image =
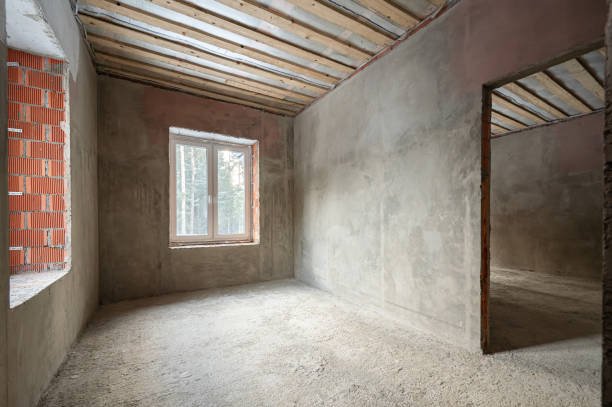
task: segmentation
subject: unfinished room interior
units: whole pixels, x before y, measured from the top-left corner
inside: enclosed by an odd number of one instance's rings
[[[0,407],[205,406],[612,406],[612,80],[612,2],[595,0],[0,0],[0,164],[5,174],[0,179]]]

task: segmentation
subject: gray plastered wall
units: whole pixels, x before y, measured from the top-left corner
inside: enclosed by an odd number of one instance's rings
[[[462,0],[439,18],[298,115],[295,121],[295,274],[300,280],[350,299],[382,308],[387,314],[448,341],[473,350],[480,349],[480,223],[481,124],[483,85],[500,80],[602,39],[605,19],[605,0],[578,2],[571,0],[499,0],[493,5],[487,0]]]
[[[599,112],[556,124],[534,128],[493,139],[491,146],[491,267],[495,268],[552,274],[599,280],[601,276],[602,251],[601,232],[602,193],[603,183],[601,170],[603,163],[602,141],[604,113]]]
[[[293,276],[292,217],[293,165],[291,152],[292,119],[241,106],[211,100],[105,76],[99,76],[100,105],[99,130],[100,253],[102,301],[107,302],[176,292],[249,283]],[[169,130],[171,126],[259,140],[260,218],[260,243],[246,245],[180,248],[169,248]]]

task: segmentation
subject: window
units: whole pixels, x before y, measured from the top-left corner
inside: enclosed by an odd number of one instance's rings
[[[237,242],[251,242],[253,237],[252,160],[255,141],[176,128],[171,128],[170,141],[170,242],[175,244]]]

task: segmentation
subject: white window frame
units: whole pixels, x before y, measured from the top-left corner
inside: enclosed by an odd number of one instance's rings
[[[170,243],[175,245],[188,244],[211,244],[245,242],[251,242],[253,234],[252,215],[253,208],[252,201],[252,142],[248,140],[238,143],[227,141],[230,137],[192,131],[193,134],[184,134],[189,132],[176,130],[170,132],[169,155],[170,181]],[[176,151],[177,145],[189,145],[206,148],[208,172],[208,235],[196,235],[182,236],[176,234],[176,208],[177,201],[176,190]],[[245,160],[245,233],[232,235],[218,235],[218,184],[217,175],[218,151],[229,151],[243,152]]]

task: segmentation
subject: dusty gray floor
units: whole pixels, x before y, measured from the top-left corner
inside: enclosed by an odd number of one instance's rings
[[[547,348],[548,352],[566,347],[568,356],[578,356],[582,359],[581,366],[585,368],[598,368],[601,361],[601,324],[602,296],[601,282],[536,273],[494,269],[491,273],[491,296],[490,313],[492,350],[497,351],[515,350],[548,344]],[[571,370],[573,363],[570,359],[566,360],[559,351],[560,355],[555,359],[557,363],[567,362],[567,368]],[[580,344],[580,350],[574,348],[573,343]]]
[[[374,313],[292,280],[226,289],[167,296],[112,305],[102,309],[73,350],[42,401],[41,406],[412,406],[594,406],[598,404],[599,380],[593,349],[582,350],[592,344],[576,337],[549,345],[485,356],[471,353],[402,327]]]

